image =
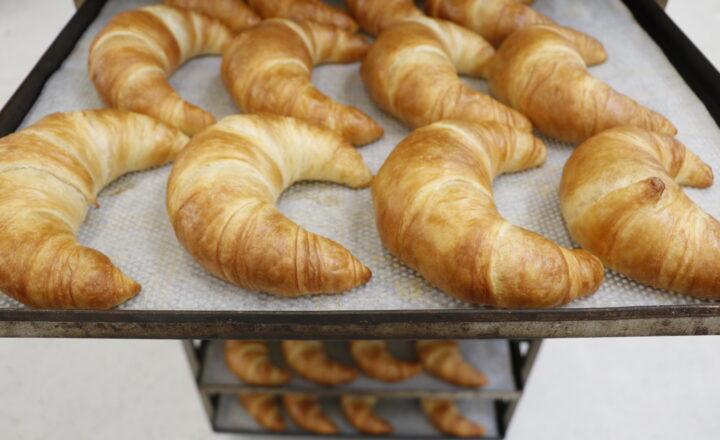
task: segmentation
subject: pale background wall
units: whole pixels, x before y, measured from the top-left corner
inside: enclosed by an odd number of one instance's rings
[[[533,439],[716,439],[720,437],[720,380],[717,371],[720,366],[720,337],[677,337],[669,338],[575,339],[546,341],[508,435],[508,440]],[[0,439],[221,439],[235,436],[213,434],[206,420],[179,342],[169,341],[11,339],[0,339]],[[73,12],[72,0],[0,0],[0,107],[4,104]],[[716,0],[670,0],[668,12],[716,66],[720,67],[720,3]]]

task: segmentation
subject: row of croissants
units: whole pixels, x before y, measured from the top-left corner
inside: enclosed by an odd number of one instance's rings
[[[678,185],[706,187],[713,183],[712,169],[676,139],[672,123],[590,75],[585,67],[607,59],[601,43],[583,33],[563,27],[514,0],[427,0],[426,15],[409,0],[345,0],[350,16],[317,0],[249,1],[253,11],[241,0],[167,0],[175,6],[159,5],[119,13],[95,38],[88,57],[89,75],[101,97],[113,110],[81,111],[52,115],[0,141],[0,290],[34,307],[107,309],[134,297],[141,288],[99,252],[79,245],[74,236],[101,188],[119,175],[176,160],[167,185],[167,211],[178,240],[199,264],[218,277],[242,287],[286,296],[343,292],[368,282],[372,272],[340,244],[301,228],[281,214],[274,205],[283,190],[299,180],[325,180],[357,188],[371,185],[378,230],[385,248],[444,292],[468,302],[508,308],[554,307],[593,293],[601,286],[605,266],[646,284],[704,298],[720,298],[720,223],[696,206]],[[561,209],[571,235],[583,249],[568,250],[501,217],[492,198],[492,181],[497,175],[541,166],[546,158],[545,144],[531,134],[532,127],[559,140],[580,143],[564,167],[560,189]],[[375,103],[416,130],[396,146],[374,179],[355,147],[380,138],[383,128],[360,110],[335,102],[311,85],[311,67],[322,62],[342,63],[362,60],[360,74]],[[183,100],[166,79],[178,66],[196,54],[223,54],[221,78],[243,115],[230,116],[216,123],[212,114]],[[497,101],[459,82],[458,73],[486,78]],[[363,31],[377,36],[372,45],[357,33],[356,19]]]
[[[419,363],[397,359],[389,350],[387,341],[379,340],[351,340],[349,344],[351,356],[359,368],[370,377],[387,382],[399,382],[414,376],[424,369],[434,376],[455,385],[469,387],[479,387],[488,384],[488,379],[484,374],[463,358],[459,344],[451,340],[422,340],[416,342],[415,347]],[[351,382],[357,378],[358,372],[354,367],[339,362],[328,356],[322,341],[312,340],[284,340],[281,344],[283,356],[288,365],[302,377],[320,385],[333,386]],[[292,374],[280,367],[273,364],[267,343],[262,341],[245,341],[234,340],[226,341],[224,354],[226,366],[241,380],[251,385],[270,386],[285,384],[292,379]]]
[[[420,408],[435,428],[446,434],[459,437],[480,437],[486,434],[486,429],[468,418],[461,412],[454,400],[445,398],[425,397],[420,399]],[[283,394],[281,400],[286,413],[296,426],[307,431],[320,434],[339,434],[341,429],[325,414],[317,396],[305,394]],[[391,434],[394,430],[393,425],[376,414],[373,410],[378,400],[376,396],[347,394],[340,397],[340,405],[347,421],[356,429],[364,434],[379,435]],[[271,394],[243,393],[238,398],[239,402],[249,415],[262,427],[271,431],[282,432],[288,430],[276,395]]]

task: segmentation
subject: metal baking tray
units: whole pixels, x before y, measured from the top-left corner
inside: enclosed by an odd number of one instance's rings
[[[492,339],[459,341],[464,358],[488,377],[488,385],[478,388],[460,387],[441,380],[424,371],[403,381],[392,383],[374,379],[362,373],[353,360],[346,341],[328,341],[325,345],[328,355],[339,362],[356,367],[360,373],[357,379],[350,383],[331,387],[322,387],[295,374],[290,382],[281,386],[263,387],[246,384],[237,378],[226,366],[224,360],[224,341],[209,341],[204,348],[203,367],[199,382],[200,390],[213,393],[263,392],[278,393],[301,392],[312,392],[323,395],[336,395],[348,393],[363,394],[371,394],[386,398],[409,398],[426,396],[430,394],[441,397],[456,398],[468,398],[481,397],[491,399],[510,399],[519,397],[520,391],[513,375],[512,343],[506,340]],[[389,342],[389,350],[400,359],[411,361],[417,360],[414,350],[413,341],[399,340]],[[279,341],[269,342],[270,354],[274,364],[292,372],[282,354]]]
[[[364,310],[284,310],[280,307],[267,310],[217,309],[201,306],[173,310],[136,306],[109,311],[68,311],[34,310],[13,304],[0,307],[0,337],[68,337],[281,339],[296,338],[340,339],[359,338],[409,339],[428,338],[516,338],[720,334],[720,303],[691,301],[680,304],[638,305],[600,301],[591,308],[579,303],[564,308],[514,311],[459,305],[455,308]],[[637,22],[655,42],[715,120],[720,122],[720,75],[690,41],[652,0],[622,0]],[[76,44],[107,3],[117,4],[123,0],[88,0],[79,9],[0,113],[0,137],[18,128],[41,95],[44,85],[71,55]],[[209,298],[213,292],[204,292]]]

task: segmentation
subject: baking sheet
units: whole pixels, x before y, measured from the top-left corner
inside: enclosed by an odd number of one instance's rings
[[[414,399],[380,399],[375,407],[375,413],[393,425],[395,429],[393,436],[399,437],[403,436],[413,438],[448,438],[432,426],[420,408],[419,401]],[[216,416],[215,429],[225,431],[255,433],[266,432],[244,409],[235,395],[221,395]],[[492,400],[458,400],[458,406],[460,410],[467,418],[485,427],[486,431],[486,437],[494,437],[498,435],[494,406]],[[323,397],[319,401],[326,415],[338,426],[342,435],[362,435],[347,422],[343,414],[338,398],[332,398]],[[293,423],[285,412],[284,417],[289,434],[308,434]]]
[[[362,372],[352,358],[346,341],[325,341],[326,353],[336,361],[356,367],[359,372],[358,378],[351,383],[330,387],[319,385],[298,376],[288,365],[282,353],[279,341],[269,341],[270,356],[274,364],[294,373],[291,381],[277,388],[284,390],[318,390],[324,394],[337,394],[349,392],[375,393],[380,396],[391,397],[417,397],[431,392],[448,397],[465,398],[481,396],[489,398],[507,398],[518,397],[520,393],[516,390],[512,374],[512,366],[508,341],[498,339],[458,341],[464,358],[488,377],[488,384],[482,388],[460,387],[441,380],[424,371],[401,382],[391,383],[371,378]],[[226,392],[260,388],[267,391],[273,387],[255,387],[241,381],[227,368],[224,359],[224,341],[209,341],[207,345],[200,382],[200,388],[207,391]],[[400,360],[417,361],[413,341],[399,340],[389,342],[389,349]]]
[[[338,185],[314,182],[297,184],[285,192],[279,203],[280,209],[299,224],[343,244],[374,272],[372,280],[366,285],[340,295],[321,295],[292,299],[242,289],[215,278],[193,261],[176,240],[164,207],[165,185],[170,166],[124,176],[107,187],[99,197],[101,209],[92,209],[77,238],[82,244],[102,251],[127,274],[143,285],[143,292],[118,308],[125,310],[285,310],[289,311],[320,310],[462,309],[478,307],[457,300],[438,291],[384,250],[377,235],[369,189],[353,190]],[[595,1],[537,0],[533,7],[560,22],[601,38],[610,56],[606,64],[590,68],[591,73],[643,104],[669,117],[679,129],[679,138],[715,169],[720,169],[720,131],[701,103],[619,0]],[[573,246],[562,220],[557,192],[562,168],[573,147],[546,138],[548,161],[542,168],[497,178],[494,189],[499,211],[512,222],[543,235],[566,247]],[[115,13],[157,2],[146,0],[110,0],[61,69],[53,75],[22,126],[27,125],[52,112],[103,107],[86,73],[88,44]],[[360,150],[367,164],[375,173],[394,146],[410,132],[406,127],[373,104],[357,72],[359,63],[316,67],[312,76],[319,89],[339,101],[362,109],[385,128],[384,138]],[[211,111],[218,118],[238,112],[219,80],[220,57],[205,57],[188,62],[170,80],[183,97]],[[596,294],[567,305],[571,308],[638,306],[703,303],[697,299],[644,286],[608,270],[605,282]],[[720,218],[720,191],[717,184],[706,190],[686,189],[688,195],[710,214]],[[0,308],[23,307],[5,295],[0,296]],[[487,84],[481,80],[465,78],[466,83],[487,93]]]

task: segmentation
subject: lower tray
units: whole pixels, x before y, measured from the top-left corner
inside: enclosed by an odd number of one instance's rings
[[[399,399],[385,400],[381,399],[375,407],[375,413],[393,425],[396,431],[390,436],[381,437],[371,436],[375,438],[447,438],[447,436],[434,428],[422,412],[418,399]],[[239,403],[236,395],[225,394],[218,396],[217,409],[214,421],[214,427],[216,431],[254,435],[270,433],[255,422]],[[500,437],[497,404],[492,400],[464,400],[458,401],[458,406],[461,412],[469,419],[484,426],[486,430],[486,435],[483,439]],[[324,397],[319,400],[325,414],[340,428],[340,436],[349,437],[370,437],[359,432],[348,423],[343,414],[338,398]],[[308,435],[307,431],[302,430],[292,423],[285,412],[284,417],[288,430],[284,433],[271,433],[275,435]]]
[[[518,397],[520,392],[513,376],[513,365],[510,342],[506,340],[464,340],[459,342],[464,358],[488,377],[488,384],[482,388],[459,387],[436,378],[425,371],[401,382],[391,383],[374,379],[362,373],[353,382],[333,387],[322,387],[297,375],[288,383],[279,387],[259,387],[246,384],[237,378],[227,367],[224,361],[224,341],[211,341],[204,344],[204,361],[199,383],[201,390],[208,392],[225,393],[235,393],[244,391],[265,392],[309,392],[322,395],[337,395],[347,393],[371,394],[389,398],[406,398],[419,397],[431,394],[438,397],[471,398],[475,397],[509,399]],[[357,366],[350,355],[348,343],[343,341],[330,341],[325,343],[326,351],[330,357],[345,364]],[[409,360],[416,360],[413,341],[390,341],[389,350],[400,359]],[[273,363],[292,372],[282,355],[279,341],[268,342]]]

